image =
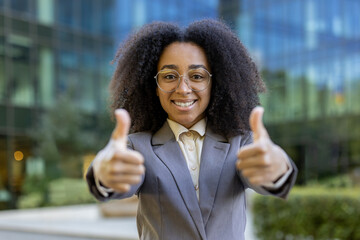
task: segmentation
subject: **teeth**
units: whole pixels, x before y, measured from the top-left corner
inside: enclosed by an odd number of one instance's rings
[[[178,106],[183,107],[187,107],[192,105],[195,101],[189,102],[178,102],[174,101],[174,103]]]

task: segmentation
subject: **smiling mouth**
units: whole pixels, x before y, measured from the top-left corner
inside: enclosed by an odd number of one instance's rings
[[[171,101],[176,105],[182,107],[188,107],[192,105],[197,101],[195,99],[194,101],[186,102]]]

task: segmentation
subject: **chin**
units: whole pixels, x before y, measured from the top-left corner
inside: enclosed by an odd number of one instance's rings
[[[187,128],[189,128],[196,123],[195,119],[179,119],[177,122]]]

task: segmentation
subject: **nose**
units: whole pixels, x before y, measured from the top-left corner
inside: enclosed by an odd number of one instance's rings
[[[186,94],[191,93],[192,89],[190,88],[188,84],[188,80],[184,76],[180,76],[180,80],[178,88],[176,90],[177,93]]]

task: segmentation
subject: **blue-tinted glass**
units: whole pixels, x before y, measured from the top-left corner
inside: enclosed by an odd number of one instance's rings
[[[59,63],[63,68],[76,69],[78,66],[78,55],[76,52],[69,50],[64,50],[66,49],[59,51],[58,56],[59,54]]]
[[[104,45],[102,48],[102,54],[103,52],[102,59],[102,68],[101,70],[104,76],[106,76],[110,77],[112,74],[114,70],[114,65],[112,65],[110,64],[114,57],[114,54],[115,50],[113,45]]]
[[[115,4],[115,11],[117,14],[115,26],[116,28],[116,34],[114,37],[116,38],[116,42],[119,42],[123,40],[131,30],[132,26],[132,19],[133,13],[132,15],[133,7],[132,0],[125,0],[121,1],[116,1]],[[159,0],[154,0],[151,4],[155,4],[159,2]],[[155,7],[153,7],[154,11],[151,11],[150,15],[151,14],[157,11]]]
[[[24,45],[12,44],[9,50],[11,55],[12,66],[11,71],[12,76],[11,81],[11,101],[14,105],[19,106],[31,106],[34,104],[35,96],[35,92],[34,85],[32,82],[30,62],[31,50],[33,50],[26,45],[24,41]]]
[[[0,8],[4,6],[4,0],[0,0]]]
[[[70,27],[72,27],[76,26],[75,6],[75,3],[78,1],[66,0],[57,0],[57,5],[56,3],[57,11],[57,21],[61,24]]]
[[[82,90],[77,93],[78,102],[79,101],[80,108],[88,112],[93,112],[95,109],[95,99],[96,101],[95,94],[96,90],[94,82],[95,76],[95,75],[88,71],[83,71],[82,74],[84,81],[81,82],[81,89]]]
[[[95,26],[94,24],[96,20],[95,18],[94,9],[94,0],[81,0],[81,28],[83,31],[90,32],[95,32]]]
[[[101,1],[101,4],[99,5],[100,9],[100,25],[101,33],[106,35],[106,36],[110,37],[115,35],[115,27],[114,29],[115,24],[114,20],[116,15],[114,14],[115,9],[114,7],[115,5],[113,0],[109,0],[107,1]]]
[[[11,0],[10,3],[10,8],[13,10],[21,12],[28,12],[29,10],[29,5],[31,1],[27,0]]]
[[[162,20],[162,18],[164,14],[162,10],[162,6],[163,6],[160,0],[154,0],[153,2],[152,0],[151,7],[152,11],[149,12],[149,19],[154,20]]]
[[[82,66],[81,65],[82,70],[86,71],[87,72],[93,72],[101,70],[97,68],[98,61],[97,63],[98,56],[98,48],[95,41],[91,38],[84,38],[86,37],[82,38],[82,53],[80,62]]]
[[[71,46],[73,43],[74,45],[75,40],[75,36],[73,31],[60,31],[56,34],[58,34],[58,38],[62,44],[63,44]]]
[[[170,18],[176,18],[177,16],[177,7],[176,0],[171,0],[167,2],[166,11],[167,16]]]
[[[5,53],[4,38],[5,37],[0,36],[0,103],[5,102],[6,96],[6,84],[5,67],[5,61],[4,57]]]
[[[58,85],[57,87],[60,93],[71,92],[76,91],[78,80],[79,77],[77,72],[78,68],[78,54],[76,54],[76,52],[70,50],[64,49],[61,50],[57,52],[59,57],[58,61],[59,65],[58,80]]]

